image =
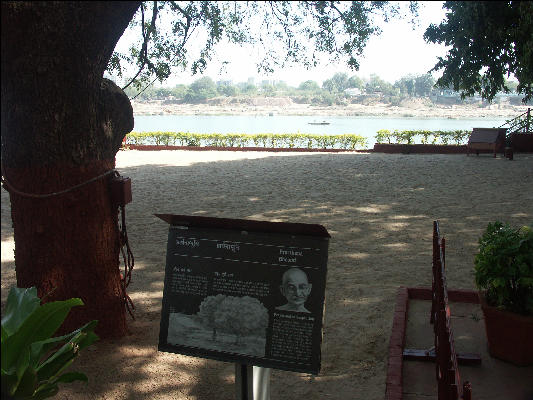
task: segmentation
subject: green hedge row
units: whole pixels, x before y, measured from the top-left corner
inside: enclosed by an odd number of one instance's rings
[[[388,130],[379,130],[375,138],[377,143],[385,143],[410,144],[414,144],[416,138],[419,138],[422,144],[441,144],[445,145],[452,144],[465,144],[470,135],[471,131],[465,130],[443,131],[410,130],[405,130],[401,131],[395,130],[391,132]]]
[[[367,138],[355,134],[329,135],[296,133],[274,134],[269,133],[255,134],[246,134],[230,133],[226,134],[216,133],[204,134],[184,132],[132,132],[126,135],[126,144],[178,146],[246,147],[285,148],[332,149],[367,149]],[[466,130],[442,131],[410,130],[397,131],[379,130],[375,137],[376,143],[382,143],[413,144],[417,138],[421,144],[465,144],[471,132]]]
[[[132,132],[126,135],[126,144],[158,145],[173,146],[203,146],[226,147],[254,147],[277,148],[298,148],[321,149],[365,149],[367,145],[366,137],[354,134],[332,135],[306,134],[300,133],[274,134],[267,133],[261,134],[222,134],[216,133],[204,134],[184,132]]]

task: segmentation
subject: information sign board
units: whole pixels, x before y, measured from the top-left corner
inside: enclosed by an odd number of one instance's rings
[[[169,231],[158,350],[264,367],[318,374],[320,367],[322,332],[329,235],[322,225],[283,223],[162,214],[156,215],[170,224]]]

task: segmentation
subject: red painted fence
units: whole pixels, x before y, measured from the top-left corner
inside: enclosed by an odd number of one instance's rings
[[[436,362],[436,376],[438,384],[438,400],[457,400],[461,398],[465,400],[471,400],[471,386],[467,380],[461,387],[461,380],[458,367],[457,355],[455,349],[453,333],[451,326],[451,314],[448,299],[448,293],[445,272],[445,239],[440,236],[438,220],[433,222],[433,274],[432,297],[432,310],[430,320],[434,326]]]

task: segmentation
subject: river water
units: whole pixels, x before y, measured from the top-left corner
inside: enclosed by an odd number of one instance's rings
[[[372,148],[375,142],[375,135],[378,130],[385,129],[392,131],[397,130],[471,130],[475,127],[483,127],[487,128],[498,127],[505,123],[506,118],[447,119],[439,118],[421,118],[403,117],[405,118],[374,116],[354,116],[346,117],[342,116],[322,117],[314,118],[310,116],[258,116],[240,115],[230,116],[226,115],[204,116],[155,115],[153,116],[135,116],[134,132],[166,131],[200,133],[288,133],[339,134],[357,134],[367,138],[367,147]],[[308,123],[318,121],[327,121],[330,125],[312,125]]]

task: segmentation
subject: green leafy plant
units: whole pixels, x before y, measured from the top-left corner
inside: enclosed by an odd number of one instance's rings
[[[354,150],[360,148],[366,148],[367,144],[366,138],[356,134],[328,135],[297,133],[286,133],[278,134],[268,133],[252,134],[230,133],[212,133],[206,134],[183,132],[132,132],[127,134],[125,144],[144,145],[169,145],[192,146],[237,147],[243,147],[252,146],[270,148],[301,148],[330,149],[337,148]]]
[[[44,399],[55,395],[59,391],[58,384],[72,382],[78,380],[87,382],[87,378],[84,374],[77,372],[65,372],[81,351],[99,338],[93,331],[98,321],[92,321],[80,328],[66,335],[56,337],[52,337],[62,324],[73,306],[84,305],[80,298],[73,298],[68,300],[51,302],[41,305],[35,286],[27,289],[13,287],[9,293],[1,323],[1,387],[2,399]]]
[[[430,144],[434,145],[439,144],[449,144],[452,139],[454,140],[456,145],[459,145],[465,143],[471,132],[466,130],[444,131],[412,130],[394,130],[392,133],[388,130],[378,130],[375,137],[376,143],[401,144],[414,144],[417,137],[419,137],[421,144]]]
[[[385,141],[389,144],[391,144],[391,140],[392,136],[389,130],[385,130],[381,129],[383,130],[379,130],[375,133],[377,133],[375,137],[376,143],[385,143]]]
[[[475,257],[475,281],[478,288],[484,292],[486,300],[489,305],[505,309],[509,311],[525,315],[533,315],[533,230],[528,225],[516,230],[507,224],[497,221],[489,224],[479,241],[479,252]]]

